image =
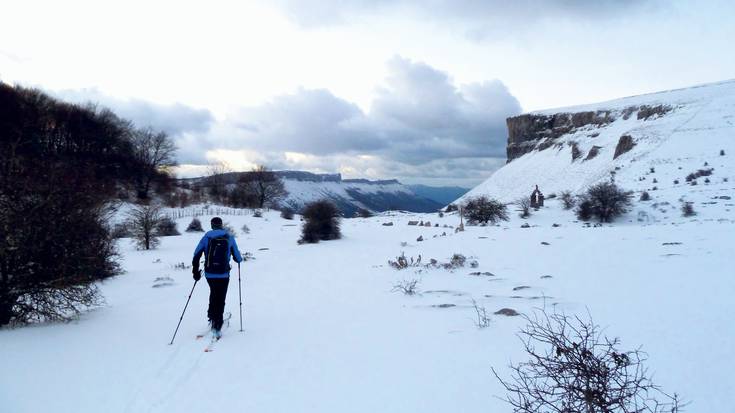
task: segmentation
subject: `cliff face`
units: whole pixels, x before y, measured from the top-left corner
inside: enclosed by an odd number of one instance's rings
[[[563,112],[550,114],[536,113],[525,114],[506,119],[509,136],[507,148],[507,163],[535,149],[543,150],[553,145],[558,138],[585,129],[592,129],[607,125],[621,118],[627,121],[635,112],[637,120],[645,120],[664,115],[672,110],[672,106],[660,104],[656,105],[633,105],[614,110],[602,110],[571,112]],[[597,135],[589,135],[593,137]]]
[[[540,114],[525,114],[506,119],[509,135],[507,149],[507,163],[535,149],[544,149],[550,146],[557,138],[588,125],[601,126],[612,122],[616,119],[609,110],[600,110],[596,111],[587,111],[572,113]]]

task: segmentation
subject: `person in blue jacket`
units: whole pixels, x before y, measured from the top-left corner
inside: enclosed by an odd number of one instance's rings
[[[243,260],[234,237],[223,229],[223,221],[219,216],[211,219],[211,230],[206,233],[195,248],[192,264],[193,277],[196,282],[201,278],[200,259],[203,254],[205,259],[204,274],[210,288],[209,305],[207,313],[213,334],[219,338],[221,334],[226,295],[229,283],[230,261],[230,256],[239,264]]]

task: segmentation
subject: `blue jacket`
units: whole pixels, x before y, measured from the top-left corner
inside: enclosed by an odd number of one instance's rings
[[[234,237],[233,237],[223,229],[214,229],[207,232],[199,242],[194,252],[193,263],[194,268],[199,268],[199,261],[201,257],[207,250],[211,239],[221,237],[226,234],[228,238],[228,245],[230,253],[234,260],[238,263],[242,262],[242,257]],[[223,274],[212,274],[205,272],[205,278],[229,278],[229,271]]]

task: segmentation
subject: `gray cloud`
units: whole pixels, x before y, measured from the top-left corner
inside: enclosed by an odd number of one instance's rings
[[[396,1],[380,0],[276,0],[275,4],[292,20],[304,27],[314,27],[344,24],[360,16],[375,14],[408,13],[423,19],[464,21],[476,27],[468,29],[477,35],[495,25],[503,23],[512,25],[517,29],[522,29],[517,23],[528,23],[549,18],[583,17],[597,20],[615,18],[628,13],[652,8],[659,4],[661,0],[519,0],[515,1],[499,0],[487,0],[483,1],[471,0],[400,0]]]
[[[388,76],[383,86],[377,90],[369,112],[364,112],[357,105],[335,96],[327,90],[299,90],[292,94],[277,97],[265,105],[242,109],[235,118],[214,129],[205,142],[199,140],[196,144],[208,147],[255,151],[273,168],[301,168],[313,170],[334,171],[346,165],[369,175],[380,169],[382,177],[416,177],[421,174],[437,179],[462,175],[471,168],[468,160],[475,159],[475,165],[487,166],[487,159],[494,166],[505,160],[506,134],[505,119],[522,111],[519,103],[500,80],[456,86],[448,74],[423,63],[396,56],[388,62]],[[278,155],[287,152],[306,153],[307,159],[296,160]]]
[[[208,109],[196,109],[179,103],[168,105],[158,104],[138,99],[120,99],[104,94],[95,88],[85,89],[63,90],[51,93],[66,101],[81,103],[92,102],[111,109],[118,115],[132,121],[139,127],[150,126],[157,130],[165,131],[175,139],[186,134],[199,134],[206,133],[215,119]]]

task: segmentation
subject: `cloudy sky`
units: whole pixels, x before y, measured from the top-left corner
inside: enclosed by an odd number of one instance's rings
[[[96,101],[141,124],[168,131],[178,143],[182,175],[197,174],[207,163],[222,160],[238,171],[262,162],[272,168],[344,173],[345,177],[396,178],[408,183],[475,185],[505,162],[505,118],[525,111],[586,103],[637,94],[735,78],[735,54],[731,43],[735,37],[735,7],[731,1],[587,0],[335,0],[177,1],[26,0],[2,3],[0,31],[0,81],[41,88],[70,101]]]

